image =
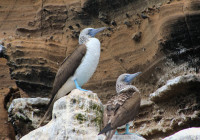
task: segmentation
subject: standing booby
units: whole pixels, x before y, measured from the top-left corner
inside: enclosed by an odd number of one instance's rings
[[[126,73],[119,76],[116,83],[116,89],[117,95],[111,98],[104,107],[104,116],[103,114],[104,129],[98,134],[106,133],[106,140],[110,140],[116,131],[118,129],[116,128],[126,124],[126,130],[124,134],[133,134],[129,132],[129,125],[128,123],[133,120],[136,115],[138,114],[140,106],[140,103],[141,99],[139,90],[135,87],[136,86],[131,85],[132,80],[142,72],[138,72],[134,74],[128,74]]]
[[[97,33],[107,28],[103,27],[101,28],[96,28],[98,29],[91,28],[87,28],[81,31],[79,38],[79,45],[77,49],[68,57],[66,57],[57,72],[54,82],[52,92],[52,97],[48,105],[48,109],[45,114],[43,118],[41,120],[39,126],[41,125],[43,121],[50,117],[52,112],[54,102],[60,98],[66,95],[71,91],[76,88],[85,91],[87,91],[81,88],[91,77],[95,71],[97,67],[99,61],[100,53],[100,42],[97,38],[93,38]]]

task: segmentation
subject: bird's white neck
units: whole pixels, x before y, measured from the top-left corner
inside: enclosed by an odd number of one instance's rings
[[[128,90],[132,88],[133,89],[135,89],[135,86],[125,83],[121,82],[122,83],[117,83],[116,86],[116,90],[117,94],[119,94]]]
[[[94,38],[89,38],[87,42],[85,44],[87,48],[86,54],[85,55],[79,67],[76,71],[74,75],[75,78],[77,78],[77,81],[80,86],[81,86],[89,80],[95,71],[97,67],[99,61],[100,53],[100,43],[98,39]]]
[[[80,33],[79,42],[80,46],[82,44],[86,44],[84,43],[88,42],[91,37],[88,35],[81,35]]]

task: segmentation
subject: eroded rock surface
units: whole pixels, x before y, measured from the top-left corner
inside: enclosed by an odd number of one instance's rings
[[[87,27],[110,27],[96,37],[101,41],[101,58],[97,69],[91,80],[83,87],[97,93],[102,102],[106,103],[112,96],[116,94],[115,87],[116,78],[123,72],[134,73],[140,70],[142,73],[133,84],[139,88],[144,103],[138,117],[133,123],[133,131],[136,131],[147,139],[158,139],[163,138],[185,128],[199,126],[199,94],[196,90],[183,88],[186,90],[182,93],[175,92],[176,96],[172,93],[170,98],[167,98],[161,102],[153,102],[149,101],[149,95],[166,84],[168,80],[173,79],[179,76],[194,74],[199,74],[200,64],[200,49],[199,45],[200,25],[200,16],[199,0],[158,0],[137,0],[119,1],[107,0],[103,1],[89,0],[65,0],[61,1],[57,0],[34,1],[30,0],[14,2],[10,0],[6,1],[0,1],[1,15],[0,13],[1,44],[7,48],[8,62],[10,73],[3,73],[5,67],[0,67],[1,87],[10,85],[8,78],[9,76],[16,81],[18,86],[26,92],[32,97],[41,96],[50,96],[50,92],[55,75],[60,63],[75,49],[78,43],[77,39],[80,31]],[[136,42],[132,39],[132,35],[142,31],[141,41]],[[2,119],[7,120],[7,118]]]
[[[45,110],[42,109],[48,104],[49,100],[48,98],[43,98],[37,97],[39,98],[18,98],[13,100],[8,109],[8,118],[9,122],[11,122],[15,130],[16,138],[17,139],[21,138],[22,136],[35,129],[36,129],[40,119],[42,117],[41,114],[44,114]]]
[[[178,132],[170,136],[163,139],[164,140],[200,140],[200,128],[187,128],[189,129],[185,129]]]
[[[180,130],[193,126],[198,127],[200,123],[198,123],[200,120],[199,116],[200,114],[200,101],[199,103],[200,96],[199,92],[200,82],[200,78],[199,74],[190,74],[176,77],[170,80],[162,87],[150,95],[150,101],[144,101],[137,119],[133,123],[133,127],[135,131],[145,137],[152,139],[156,139],[157,136],[162,134],[162,138],[171,134],[175,133],[177,129]],[[187,137],[186,133],[183,137]],[[187,132],[188,136],[189,138],[189,134]]]
[[[195,75],[189,74],[191,75],[187,75],[179,76],[173,79],[167,81],[166,85],[163,86],[155,91],[154,93],[150,94],[150,100],[154,101],[155,102],[162,102],[163,100],[167,100],[171,98],[177,97],[178,95],[176,94],[183,94],[188,92],[188,90],[196,90],[196,91],[200,90],[200,75]]]
[[[98,137],[98,134],[100,131],[102,120],[102,115],[103,107],[101,102],[97,96],[97,94],[89,91],[90,92],[85,92],[75,89],[68,95],[61,98],[57,101],[55,102],[53,110],[52,120],[46,125],[35,130],[24,136],[21,140],[30,140],[28,139],[36,140],[40,139],[45,140],[66,139],[81,140],[95,139],[93,140],[101,139],[104,137],[103,135]]]

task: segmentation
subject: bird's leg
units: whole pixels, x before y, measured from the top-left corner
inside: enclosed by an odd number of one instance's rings
[[[134,133],[130,133],[129,130],[129,126],[130,128],[129,123],[127,123],[126,126],[125,134],[124,132],[123,135],[133,135],[134,134],[140,137],[143,137],[138,134]]]
[[[74,80],[76,88],[82,91],[87,91],[89,90],[82,89],[78,84],[76,79]]]
[[[116,129],[115,135],[119,135],[118,131]]]
[[[126,127],[125,133],[122,134],[126,135],[130,135],[135,133],[130,133],[129,130],[129,126],[130,128],[129,123],[128,124],[127,122]]]

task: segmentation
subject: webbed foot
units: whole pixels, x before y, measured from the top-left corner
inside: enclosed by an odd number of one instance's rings
[[[77,80],[74,80],[76,88],[82,91],[89,91],[84,89],[83,89],[78,85]]]

